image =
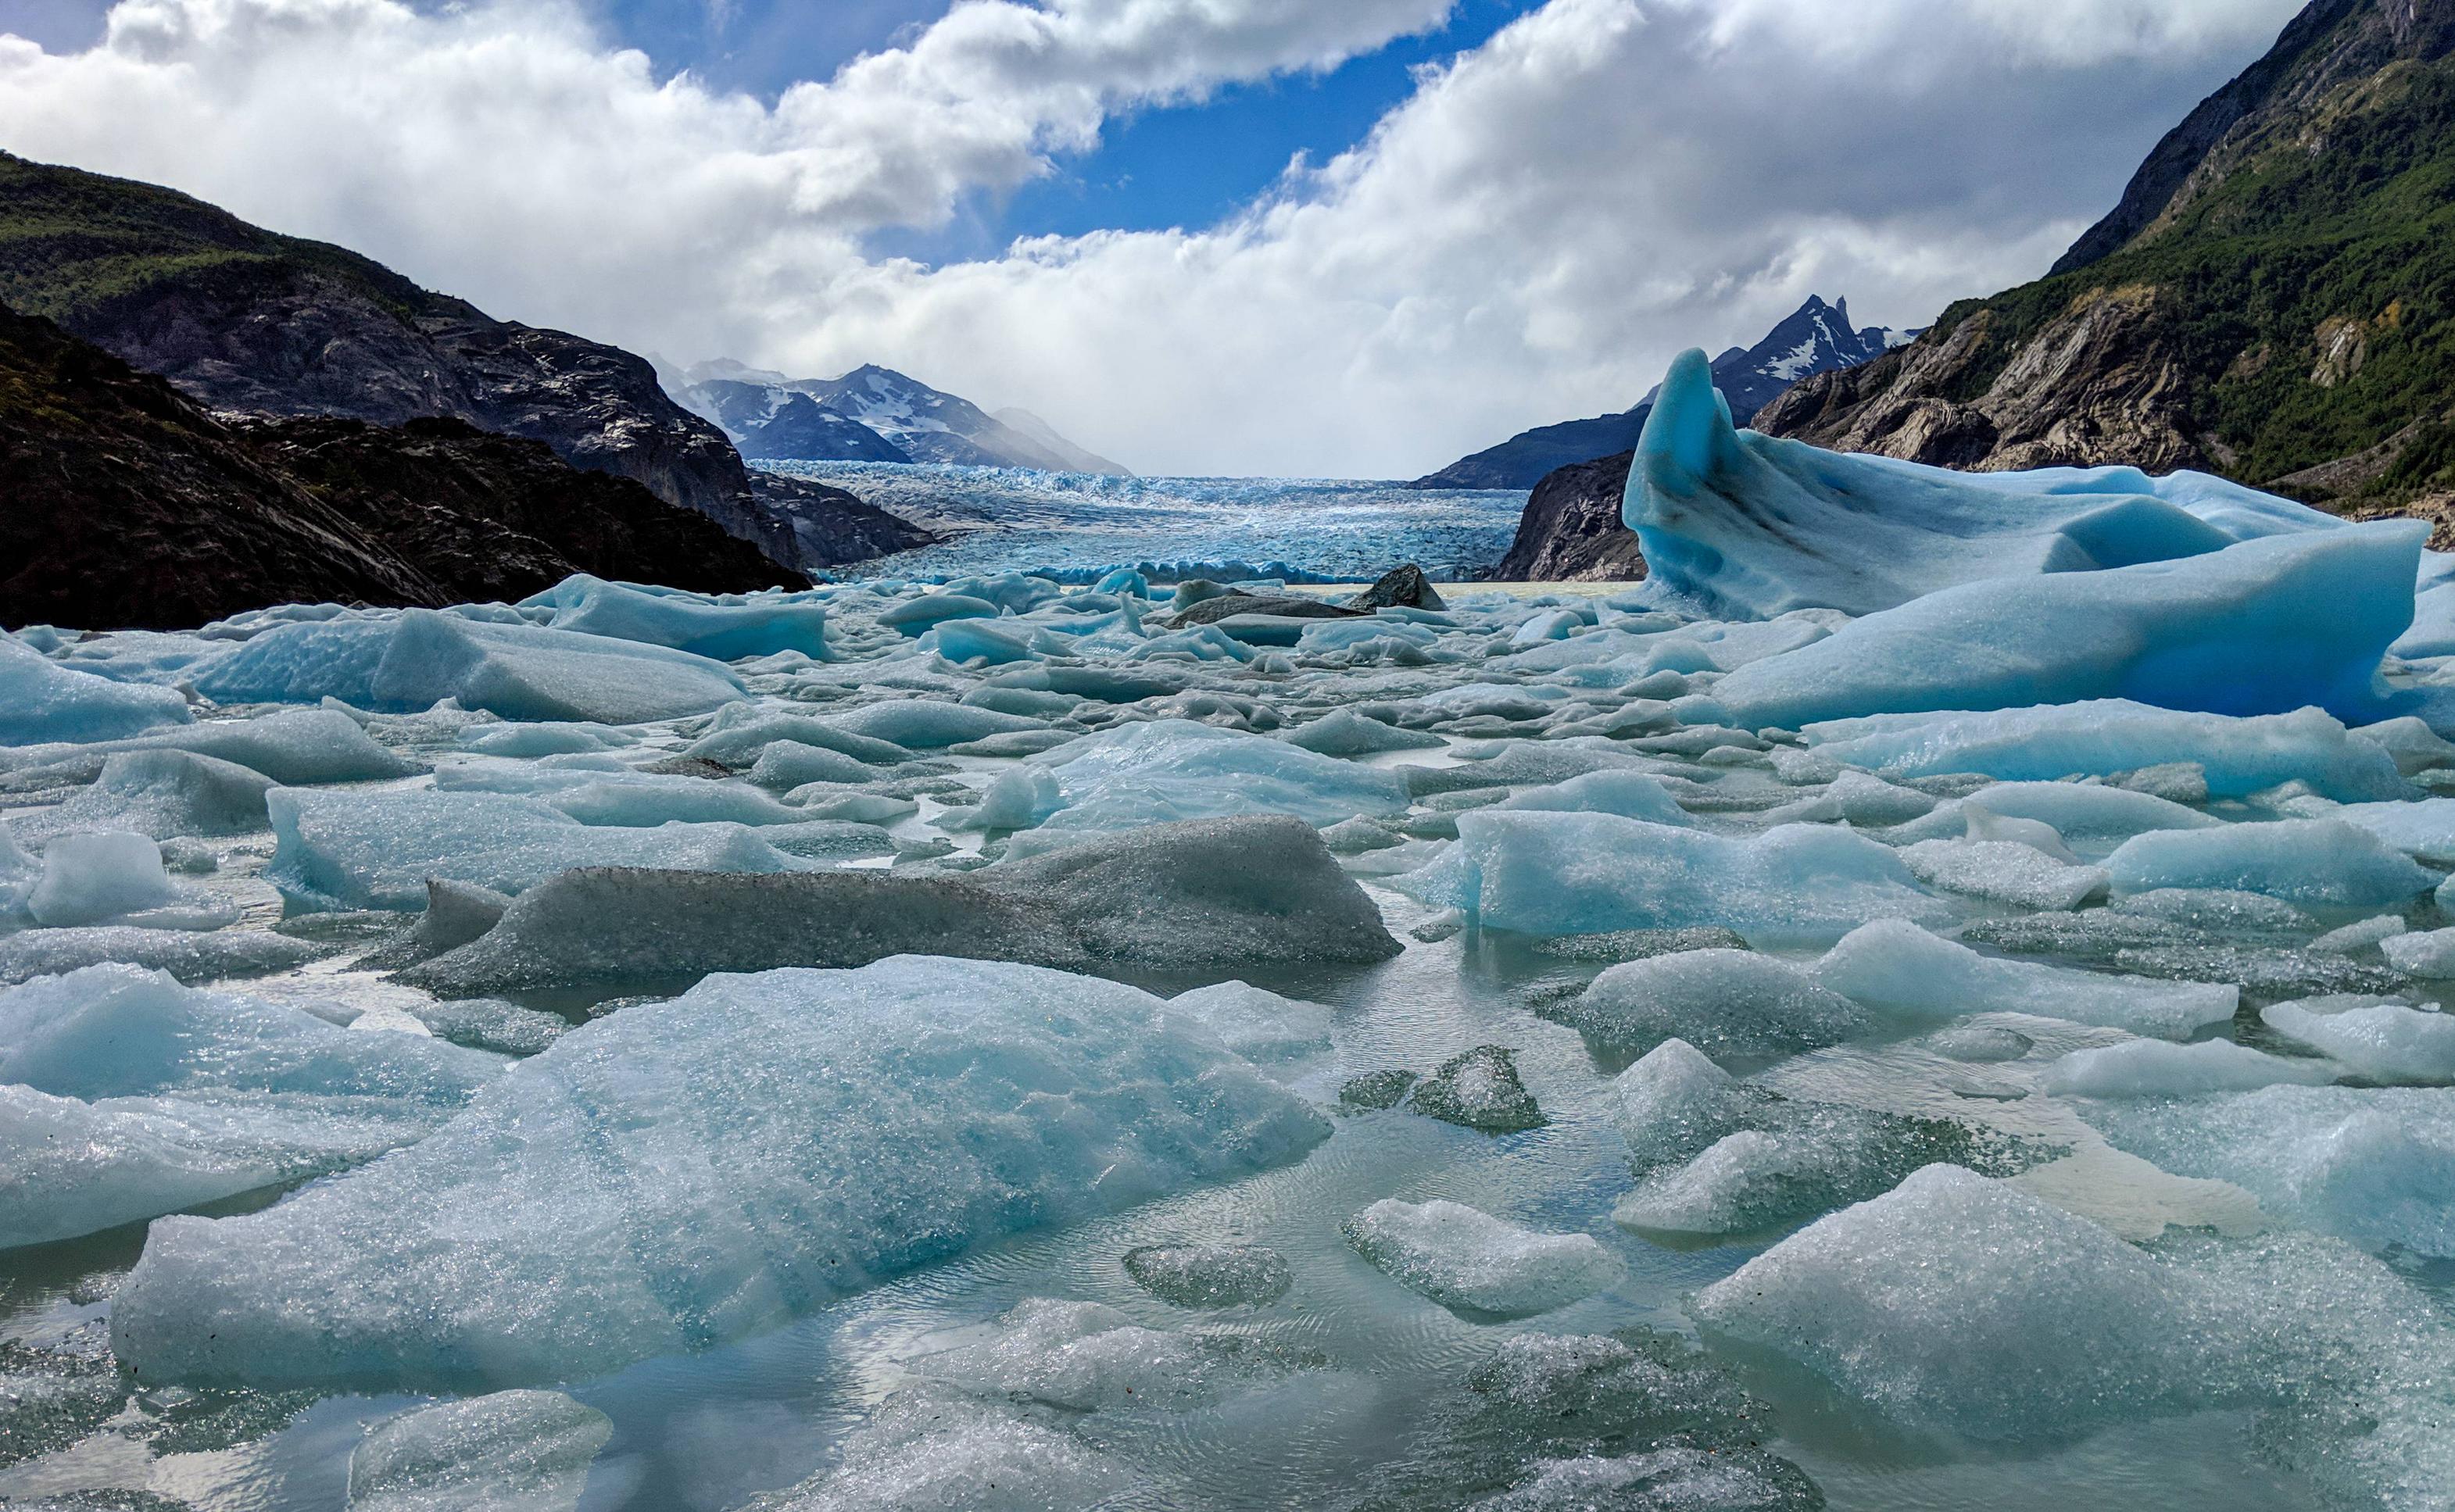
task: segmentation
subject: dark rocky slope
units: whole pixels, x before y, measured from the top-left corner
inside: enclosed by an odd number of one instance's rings
[[[481,433],[458,420],[419,420],[398,430],[331,418],[223,420],[156,376],[144,373],[50,323],[0,308],[0,624],[178,628],[271,602],[329,601],[429,605],[523,595],[578,570],[699,588],[741,590],[801,580],[704,518],[672,508],[632,480],[570,468],[542,444]]]
[[[1531,494],[1510,551],[1492,574],[1504,581],[1633,580],[1647,575],[1636,535],[1622,521],[1623,499],[1633,453],[1625,451],[1614,455],[1562,467],[1542,479]]]
[[[1755,427],[1825,446],[1979,470],[2127,463],[2157,471],[2201,466],[2359,512],[2404,506],[2455,485],[2448,405],[2455,366],[2455,0],[2315,0],[2285,29],[2271,52],[2197,109],[2151,152],[2117,206],[2040,282],[1953,307],[1918,342],[1857,369],[1809,379],[1765,407]]]
[[[0,155],[0,300],[58,324],[218,410],[346,417],[386,427],[437,415],[543,443],[575,467],[634,480],[664,502],[701,514],[786,567],[828,565],[803,555],[795,522],[768,511],[723,432],[668,398],[645,359],[575,335],[493,319],[467,302],[425,290],[379,264],[340,248],[276,234],[170,190]]]

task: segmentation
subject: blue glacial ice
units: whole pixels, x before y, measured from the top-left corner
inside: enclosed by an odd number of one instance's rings
[[[2237,823],[2212,829],[2152,832],[2132,837],[2106,858],[2106,868],[2118,888],[2134,893],[2171,888],[2220,889],[2255,893],[2295,903],[2364,907],[2401,904],[2436,886],[2441,878],[2366,830],[2338,818]]]
[[[2408,790],[2389,753],[2316,708],[2251,717],[2164,710],[2127,700],[2107,699],[1982,712],[1897,714],[1813,723],[1802,732],[1815,752],[1849,765],[1902,776],[1971,773],[2017,782],[2049,782],[2071,776],[2113,776],[2183,761],[2200,765],[2212,796],[2239,797],[2299,779],[2324,796],[2345,801],[2402,797]],[[2076,805],[2101,801],[2092,797],[2057,800]]]
[[[1371,1262],[1400,1283],[1469,1317],[1521,1318],[1555,1310],[1613,1283],[1623,1267],[1590,1235],[1537,1232],[1451,1200],[1437,1199],[1419,1203],[1386,1198],[1356,1214],[1344,1227],[1351,1244]]]
[[[353,1032],[292,1007],[183,988],[165,976],[124,965],[99,965],[0,992],[0,1245],[35,1243],[88,1233],[335,1168],[405,1144],[439,1126],[500,1069],[499,1058],[417,1035]]]
[[[375,1424],[351,1453],[345,1512],[575,1512],[587,1486],[590,1465],[614,1434],[607,1415],[557,1391],[515,1390],[411,1409]]]
[[[439,1132],[375,1166],[310,1187],[259,1215],[157,1221],[112,1315],[113,1349],[152,1377],[311,1381],[367,1375],[520,1381],[561,1379],[747,1335],[905,1271],[1026,1229],[1118,1210],[1200,1181],[1263,1170],[1297,1159],[1329,1133],[1327,1120],[1139,989],[1030,967],[906,956],[847,973],[791,970],[710,978],[680,998],[617,1011],[511,1068]]]
[[[1281,740],[1175,719],[1160,719],[1088,736],[1029,759],[1056,780],[1059,804],[1035,834],[1047,843],[1061,843],[1064,836],[1110,831],[1176,820],[1256,814],[1288,814],[1323,827],[1352,817],[1395,815],[1410,806],[1406,781],[1389,771],[1312,753]]]
[[[774,593],[717,597],[577,575],[522,602],[521,608],[551,608],[546,624],[553,629],[648,643],[724,662],[791,651],[822,660],[827,655],[825,605],[805,595]]]
[[[354,619],[286,624],[264,631],[195,675],[197,691],[221,702],[314,702],[329,697],[363,710],[409,713],[448,698],[513,719],[601,721],[618,725],[706,712],[743,696],[740,676],[720,661],[641,641],[528,625],[481,622],[443,612],[409,610]]]
[[[806,839],[842,857],[884,854],[891,847],[874,827],[828,822],[750,827],[733,823],[666,823],[644,829],[588,824],[537,799],[500,794],[416,792],[376,795],[276,788],[267,799],[277,845],[265,877],[299,905],[315,908],[422,909],[429,878],[439,877],[515,895],[562,871],[584,866],[647,866],[684,870],[764,873],[815,869],[823,863],[777,848]]]
[[[1740,667],[1715,685],[1712,696],[1741,725],[1787,727],[1882,714],[1993,710],[2120,698],[2170,709],[2242,716],[2286,713],[2313,705],[2347,719],[2367,720],[2396,712],[2380,680],[2382,657],[2410,621],[2411,591],[2426,529],[2415,521],[2384,521],[2252,540],[2181,560],[1963,584],[1862,617],[1816,643]]]
[[[1457,841],[1425,869],[1393,879],[1393,886],[1428,904],[1455,909],[1485,927],[1540,936],[1722,925],[1759,944],[1828,942],[1874,917],[1940,917],[1948,907],[1921,889],[1895,853],[1875,841],[1828,825],[1786,825],[1756,837],[1728,837],[1603,814],[1486,810],[1459,816]]]
[[[2337,523],[2315,511],[2196,472],[2154,479],[2130,467],[1975,474],[1868,455],[1841,454],[1735,429],[1703,352],[1690,351],[1674,361],[1637,445],[1623,516],[1638,535],[1654,587],[1724,618],[1764,618],[1798,608],[1827,608],[1863,616],[1978,580],[2084,574],[2209,554],[2242,539],[2320,529]]]
[[[1990,958],[1902,919],[1872,921],[1842,939],[1815,965],[1813,976],[1821,985],[1875,1009],[1913,1019],[1948,1021],[1986,1006],[2017,1004],[2023,1013],[2120,1029],[2144,1037],[2182,1040],[2206,1025],[2224,1022],[2235,1015],[2241,992],[2232,984],[2170,981],[2111,976],[2040,963]]]
[[[186,698],[173,689],[121,682],[61,666],[0,630],[0,746],[109,739],[193,720]]]

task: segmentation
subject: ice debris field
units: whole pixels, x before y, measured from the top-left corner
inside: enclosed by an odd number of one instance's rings
[[[1673,373],[1639,452],[1628,507],[1654,575],[1606,596],[1526,596],[1397,578],[1368,607],[1115,571],[1075,586],[1012,573],[719,598],[578,578],[522,604],[401,612],[278,605],[184,634],[16,631],[0,662],[0,1502],[32,1507],[254,1509],[1634,1508],[2444,1508],[2455,1501],[2455,567],[2406,523],[2351,525],[2203,476],[2068,472],[1966,478],[1735,433],[1695,359]]]

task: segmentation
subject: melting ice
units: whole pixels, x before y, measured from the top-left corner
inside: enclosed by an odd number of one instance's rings
[[[1258,599],[1372,569],[1486,526],[1289,484],[1271,508],[1319,516],[1272,535],[1221,489],[975,477],[1041,510],[1037,530],[804,592],[714,597],[578,577],[524,602],[415,611],[274,605],[182,635],[17,631],[0,649],[0,1498],[35,1505],[325,1508],[1339,1508],[2442,1507],[2455,1476],[2455,717],[2446,561],[2404,525],[2353,526],[2211,478],[2110,470],[1963,477],[1735,432],[1696,357],[1674,370],[1638,453],[1627,504],[1654,579],[1545,595],[1444,585],[1444,608],[1215,604],[1221,575]],[[1173,558],[1143,543],[1201,517]]]

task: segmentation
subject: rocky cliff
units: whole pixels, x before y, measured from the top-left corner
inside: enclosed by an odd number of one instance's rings
[[[767,513],[723,431],[670,400],[645,359],[567,333],[493,319],[467,302],[424,290],[381,265],[343,249],[275,234],[173,191],[0,155],[0,298],[164,377],[210,409],[343,417],[387,426],[437,415],[543,443],[575,467],[635,480],[662,501],[701,514],[786,567],[803,565],[793,522]]]
[[[247,608],[292,600],[427,605],[522,596],[577,570],[709,590],[744,590],[802,580],[703,517],[671,507],[633,480],[571,468],[542,444],[481,432],[457,419],[417,419],[396,429],[335,418],[216,417],[180,391],[42,320],[0,309],[0,624],[51,623],[82,628],[193,626]]]
[[[1502,581],[1631,580],[1647,575],[1636,535],[1623,523],[1620,512],[1633,454],[1622,452],[1614,455],[1565,466],[1543,477],[1530,496],[1512,547],[1491,575]]]
[[[1757,413],[1755,429],[1830,446],[1975,470],[2126,463],[2156,471],[2196,466],[2354,508],[2383,507],[2446,483],[2441,466],[2455,451],[2414,444],[2444,434],[2455,374],[2455,0],[2315,0],[2287,27],[2268,54],[2194,111],[2148,157],[2115,208],[2039,282],[1954,307],[1917,342],[1857,369],[1808,379]]]

